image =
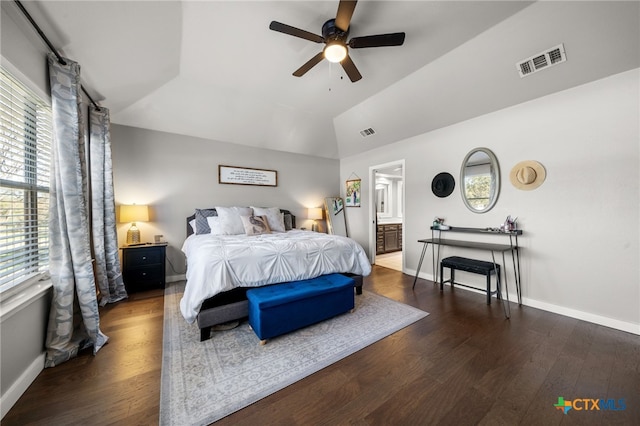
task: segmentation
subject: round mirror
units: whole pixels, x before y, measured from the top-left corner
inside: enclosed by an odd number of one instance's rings
[[[499,195],[500,183],[500,172],[498,162],[496,157],[489,149],[483,148],[476,148],[467,154],[461,166],[460,179],[460,185],[462,197],[465,204],[471,211],[478,213],[483,213],[489,211],[495,204]]]

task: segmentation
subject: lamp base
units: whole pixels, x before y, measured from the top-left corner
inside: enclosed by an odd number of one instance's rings
[[[127,232],[127,236],[126,241],[127,245],[138,244],[141,242],[140,232],[138,228],[134,225],[132,225]]]

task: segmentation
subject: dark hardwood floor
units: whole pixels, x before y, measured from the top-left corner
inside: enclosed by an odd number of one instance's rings
[[[413,278],[390,269],[375,266],[372,275],[365,280],[364,288],[430,312],[430,316],[218,422],[222,425],[337,425],[341,424],[412,425],[609,425],[640,425],[640,337],[589,323],[513,304],[511,320],[505,320],[501,304],[495,301],[488,307],[483,295],[447,287],[443,293],[431,282],[420,280],[414,292],[411,288]],[[111,425],[158,424],[162,350],[163,300],[161,291],[133,294],[130,299],[102,310],[101,329],[111,340],[95,357],[88,352],[58,367],[44,370],[2,421],[2,425]],[[592,405],[581,403],[565,415],[554,408],[560,396],[567,400],[600,399],[599,410],[577,410]],[[617,410],[605,409],[602,400],[615,400]]]

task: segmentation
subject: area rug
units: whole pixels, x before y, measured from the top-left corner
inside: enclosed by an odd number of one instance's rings
[[[249,405],[411,324],[428,315],[426,312],[367,291],[356,297],[356,310],[352,313],[347,313],[291,333],[270,340],[262,347],[258,338],[245,321],[232,330],[213,332],[212,338],[204,342],[199,342],[199,330],[196,325],[186,323],[179,311],[179,302],[184,289],[184,282],[168,284],[165,292],[163,349],[160,412],[160,425],[204,425],[209,424]]]

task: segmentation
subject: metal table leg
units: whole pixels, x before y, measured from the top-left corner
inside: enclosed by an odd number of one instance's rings
[[[507,319],[511,318],[510,317],[510,302],[509,297],[508,286],[507,275],[505,271],[506,267],[502,267],[502,272],[504,279],[504,283],[506,291],[507,300],[506,303],[502,299],[503,305],[503,311]],[[496,273],[496,276],[498,276],[497,268],[495,259],[495,255],[494,251],[491,251],[493,263],[494,263],[494,269]],[[504,252],[502,252],[503,265],[506,266]],[[500,284],[503,280],[499,280]],[[498,291],[502,291],[499,288]]]
[[[415,289],[415,287],[421,267],[428,245],[429,244],[425,242],[423,246],[423,248],[417,268],[416,273],[416,274],[414,278],[413,287],[411,288]]]
[[[511,254],[514,271],[514,276],[516,285],[517,297],[519,306],[522,306],[522,294],[521,283],[520,264],[519,247],[518,242],[518,238],[517,234],[514,236],[509,236],[510,240],[510,244],[512,249]],[[515,246],[513,243],[513,238],[515,238]]]

